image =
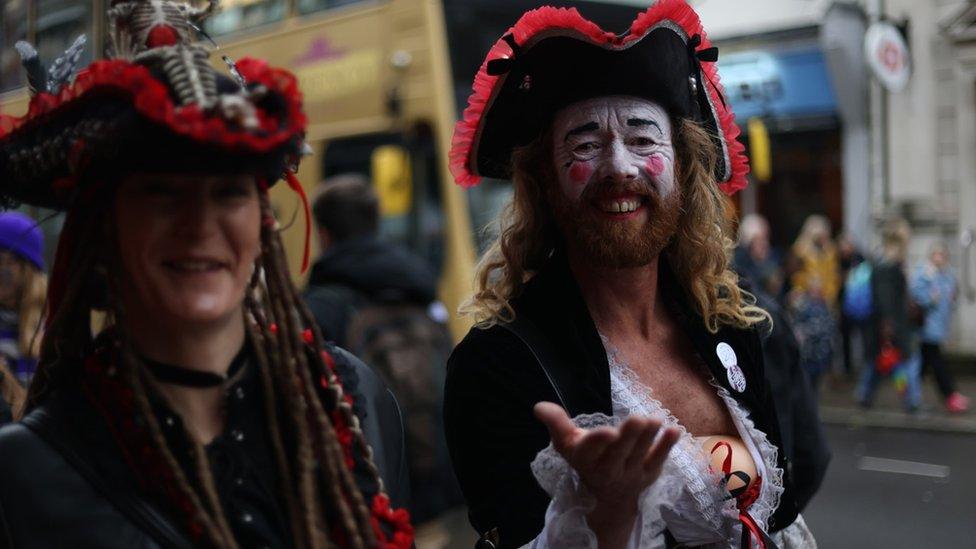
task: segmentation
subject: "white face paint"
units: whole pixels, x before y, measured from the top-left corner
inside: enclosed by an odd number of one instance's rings
[[[612,219],[633,219],[643,214],[646,193],[655,192],[659,201],[666,198],[675,191],[674,153],[671,122],[665,108],[654,102],[627,96],[607,96],[586,100],[566,107],[557,114],[553,123],[553,149],[555,166],[560,188],[569,202],[576,203],[587,190],[589,196],[596,196],[593,206]],[[606,192],[594,193],[593,185],[606,187]],[[644,188],[644,192],[635,192],[635,186]]]

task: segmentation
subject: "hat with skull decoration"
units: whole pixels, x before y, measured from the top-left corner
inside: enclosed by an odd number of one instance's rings
[[[64,55],[45,69],[34,48],[24,42],[18,43],[32,93],[27,114],[21,117],[0,115],[0,195],[6,204],[21,203],[68,210],[81,194],[103,185],[114,174],[147,172],[250,173],[269,185],[291,174],[303,149],[306,120],[295,78],[290,73],[249,57],[234,63],[227,57],[227,75],[211,66],[209,48],[197,40],[201,22],[214,10],[215,0],[202,7],[172,0],[113,0],[107,10],[107,58],[93,62],[75,75],[74,70],[85,42],[82,36]]]
[[[461,121],[456,125],[449,163],[456,181],[463,186],[476,186],[481,177],[510,178],[512,152],[537,138],[561,108],[589,98],[622,94],[659,102],[674,118],[696,120],[710,134],[717,153],[716,179],[721,189],[729,195],[746,186],[748,164],[730,105],[725,101],[716,68],[718,53],[706,37],[697,13],[683,0],[660,0],[635,18],[629,30],[622,34],[608,32],[583,17],[576,9],[544,7],[528,12],[492,47],[474,80],[473,90]]]

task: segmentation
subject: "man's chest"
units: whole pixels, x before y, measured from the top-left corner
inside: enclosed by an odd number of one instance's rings
[[[651,397],[657,400],[694,436],[716,435],[736,435],[736,430],[727,407],[710,381],[711,375],[706,366],[694,351],[687,347],[668,350],[653,346],[629,345],[617,351],[624,356],[618,357],[633,373],[643,386],[638,390],[649,390]]]

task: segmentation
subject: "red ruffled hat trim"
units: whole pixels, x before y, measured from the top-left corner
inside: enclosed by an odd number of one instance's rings
[[[702,37],[695,51],[702,51],[712,46],[705,33],[698,15],[684,0],[660,0],[635,18],[628,33],[622,36],[604,30],[594,23],[586,19],[574,8],[556,8],[547,6],[526,12],[506,34],[511,34],[519,45],[524,44],[537,35],[550,29],[571,29],[579,33],[582,39],[601,45],[619,47],[641,40],[652,27],[665,20],[673,21],[690,37],[697,34]],[[473,161],[471,154],[483,115],[502,76],[493,76],[488,73],[488,63],[492,60],[512,57],[512,47],[503,39],[499,39],[490,50],[475,77],[468,103],[461,120],[456,124],[449,156],[450,170],[457,184],[467,188],[477,185],[482,178],[471,168]],[[709,95],[722,135],[731,175],[726,181],[719,183],[720,190],[730,195],[747,186],[748,163],[743,145],[737,139],[741,132],[735,122],[731,107],[723,100],[724,90],[720,84],[716,63],[702,61],[701,66]]]
[[[0,115],[0,141],[13,133],[49,121],[53,117],[91,96],[117,94],[125,98],[139,114],[179,135],[205,145],[214,145],[228,150],[262,153],[271,151],[304,132],[308,121],[302,109],[302,98],[295,77],[287,71],[271,67],[261,60],[246,57],[237,62],[237,68],[248,83],[261,84],[284,99],[286,106],[286,117],[282,120],[258,109],[257,114],[261,132],[243,130],[219,116],[206,113],[197,105],[179,106],[173,103],[166,85],[155,78],[146,67],[122,60],[103,60],[94,62],[78,74],[73,84],[65,87],[56,95],[40,92],[31,99],[27,115],[20,117]]]

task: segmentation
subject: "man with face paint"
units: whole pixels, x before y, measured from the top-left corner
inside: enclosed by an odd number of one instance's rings
[[[500,221],[499,237],[480,261],[475,295],[461,308],[478,322],[450,357],[445,393],[445,426],[453,462],[483,547],[723,547],[804,548],[817,546],[798,513],[764,369],[760,333],[770,318],[739,285],[728,263],[733,249],[729,195],[744,186],[747,167],[732,116],[717,86],[716,50],[709,45],[694,11],[681,0],[661,0],[637,18],[626,35],[606,33],[573,10],[542,8],[527,13],[492,49],[477,78],[466,114],[455,132],[452,169],[459,184],[471,186],[482,176],[511,178],[515,196]]]
[[[551,185],[548,198],[553,206],[556,219],[569,244],[598,264],[618,268],[642,267],[655,260],[675,230],[681,205],[680,193],[675,184],[674,149],[671,138],[671,125],[667,112],[657,103],[626,96],[608,96],[581,101],[558,111],[552,125],[552,148],[558,185]]]

